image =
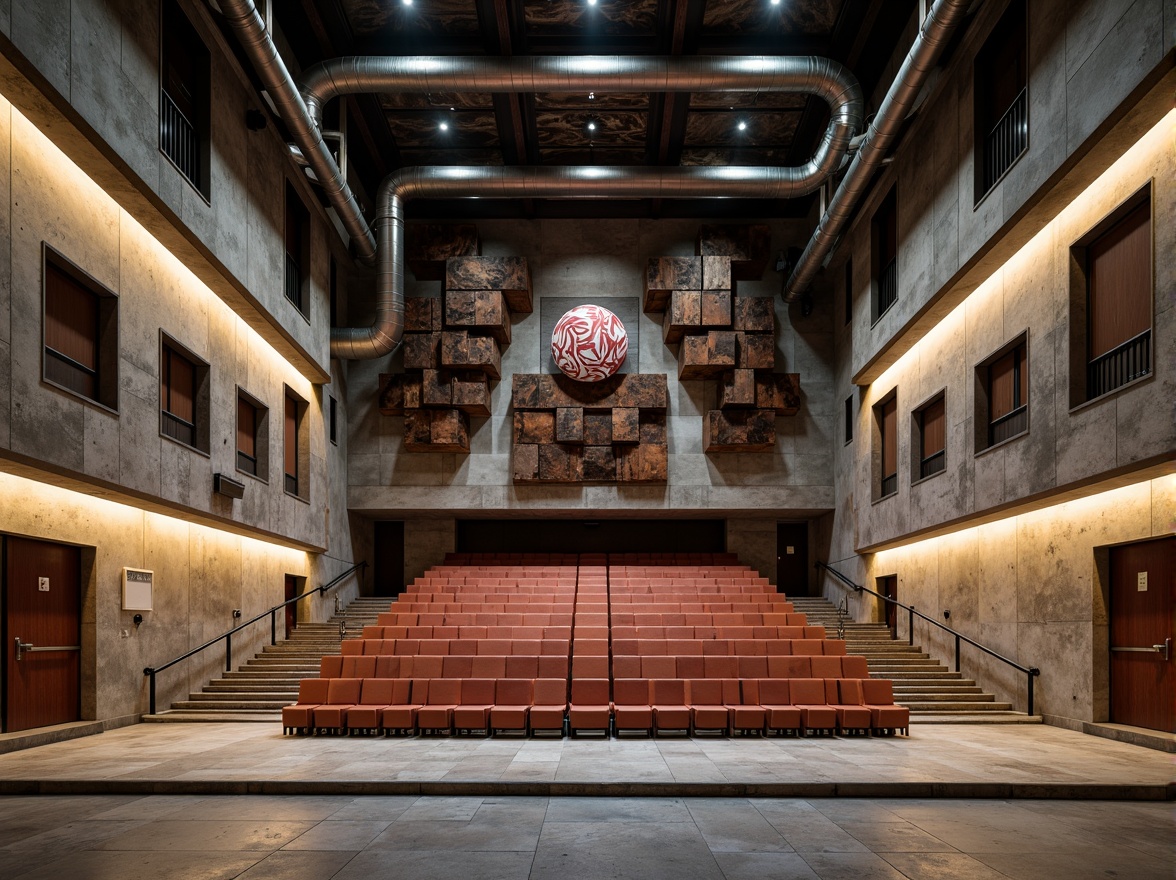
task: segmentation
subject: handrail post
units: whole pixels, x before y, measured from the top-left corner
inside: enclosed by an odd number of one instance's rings
[[[153,715],[156,713],[156,673],[154,668],[149,668],[147,672],[149,676],[149,713]]]
[[[276,609],[271,609],[270,615],[271,621],[271,646],[276,645]]]
[[[1027,694],[1028,698],[1027,713],[1030,717],[1034,715],[1034,680],[1036,669],[1031,669],[1028,675],[1028,687]]]
[[[908,606],[908,644],[913,647],[913,630],[914,610],[914,605]]]
[[[960,660],[961,642],[959,634],[956,634],[955,639],[955,672],[960,673]]]
[[[232,638],[231,633],[225,636],[226,646],[226,667],[225,665],[226,672],[232,672]]]

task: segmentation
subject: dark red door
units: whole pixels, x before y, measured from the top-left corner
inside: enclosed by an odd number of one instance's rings
[[[808,522],[777,522],[777,591],[783,594],[805,596],[812,595],[808,558]]]
[[[9,536],[6,540],[4,599],[6,646],[6,690],[4,730],[10,732],[76,721],[80,718],[80,552],[78,548]]]
[[[285,606],[285,638],[289,638],[291,634],[297,625],[297,610],[295,602]],[[297,576],[287,574],[285,577],[285,600],[289,600],[298,595],[299,579]]]
[[[1111,585],[1111,722],[1176,733],[1176,647],[1173,643],[1176,632],[1176,605],[1174,584],[1176,537],[1113,548],[1110,555]]]
[[[881,577],[877,579],[877,592],[891,599],[897,600],[897,575]],[[886,625],[890,629],[892,636],[896,636],[897,632],[896,626],[897,618],[897,605],[891,602],[885,602],[884,612]]]

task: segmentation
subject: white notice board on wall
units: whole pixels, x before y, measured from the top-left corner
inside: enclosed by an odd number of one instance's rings
[[[154,575],[153,571],[124,567],[123,571],[122,596],[123,611],[153,611],[153,587]]]

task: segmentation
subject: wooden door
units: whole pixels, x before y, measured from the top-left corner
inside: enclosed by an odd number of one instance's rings
[[[374,526],[374,595],[381,597],[395,597],[404,591],[404,521],[375,521]]]
[[[297,625],[297,609],[296,604],[285,605],[285,638],[289,638]],[[284,600],[289,600],[298,595],[299,579],[297,576],[285,574]]]
[[[790,595],[811,596],[808,560],[808,522],[778,522],[777,527],[777,565],[776,582],[778,591]]]
[[[891,575],[877,579],[877,592],[891,599],[897,600],[897,575]],[[884,602],[884,621],[894,637],[897,633],[896,625],[897,619],[897,605],[890,602]]]
[[[80,600],[80,552],[78,548],[9,536],[6,540],[4,581],[5,695],[4,731],[10,732],[76,721],[80,719]],[[17,648],[17,640],[25,647]]]
[[[1176,537],[1113,548],[1110,554],[1111,591],[1111,722],[1176,733],[1176,619],[1174,592]]]

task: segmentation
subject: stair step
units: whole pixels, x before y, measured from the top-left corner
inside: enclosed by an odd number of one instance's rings
[[[162,723],[174,723],[178,722],[189,723],[203,722],[208,723],[225,723],[256,722],[272,724],[281,720],[281,713],[270,710],[237,710],[222,712],[213,712],[173,709],[142,716],[143,722]]]
[[[919,712],[934,712],[938,713],[958,711],[966,711],[979,712],[999,710],[1009,711],[1012,707],[1010,703],[993,701],[987,702],[975,701],[971,700],[950,702],[928,701],[923,700],[913,701],[895,701],[908,707],[912,713]]]
[[[172,709],[197,709],[203,712],[207,712],[215,708],[219,709],[236,710],[244,709],[278,711],[282,708],[291,704],[291,700],[283,698],[272,700],[226,700],[215,704],[203,701],[178,701],[172,705]]]
[[[931,713],[911,713],[911,724],[1040,724],[1044,722],[1041,715],[1030,716],[1020,712],[1007,711],[989,711],[987,712],[962,712],[941,714]]]

